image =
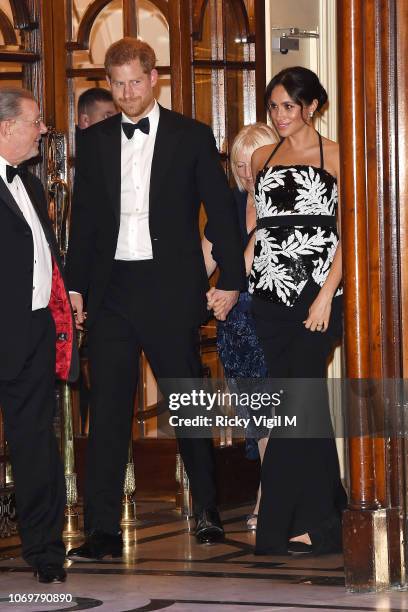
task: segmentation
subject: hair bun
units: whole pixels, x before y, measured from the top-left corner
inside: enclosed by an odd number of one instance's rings
[[[317,111],[320,111],[323,106],[327,103],[328,99],[328,95],[325,89],[321,84],[319,80],[320,92],[320,94],[318,100],[318,104]]]
[[[310,105],[314,99],[318,101],[317,111],[320,111],[327,102],[328,98],[327,92],[314,72],[302,66],[292,66],[284,69],[274,76],[268,85],[265,92],[265,106],[269,109],[269,103],[273,89],[278,85],[282,85],[292,99],[301,106]]]

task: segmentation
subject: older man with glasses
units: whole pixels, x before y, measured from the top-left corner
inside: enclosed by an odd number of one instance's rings
[[[65,549],[62,539],[65,499],[65,486],[63,470],[53,429],[55,406],[54,382],[56,373],[62,379],[74,379],[78,369],[73,319],[62,275],[57,245],[47,213],[47,206],[42,183],[27,170],[22,163],[38,155],[40,139],[47,131],[40,114],[38,106],[30,91],[16,88],[1,88],[0,93],[0,283],[2,290],[0,306],[0,402],[3,412],[5,433],[9,446],[15,484],[16,500],[23,557],[33,568],[40,583],[65,582],[66,574],[63,568]]]

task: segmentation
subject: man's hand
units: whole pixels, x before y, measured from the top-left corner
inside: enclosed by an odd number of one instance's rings
[[[210,310],[212,309],[216,318],[221,321],[225,321],[230,311],[237,302],[239,295],[239,291],[235,290],[223,290],[212,287],[207,293],[207,309]]]
[[[72,307],[74,314],[76,329],[83,330],[83,324],[86,318],[86,314],[83,310],[83,299],[81,294],[73,292],[70,292],[69,295]]]

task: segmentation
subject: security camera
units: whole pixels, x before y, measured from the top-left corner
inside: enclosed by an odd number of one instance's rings
[[[284,36],[278,38],[272,37],[272,51],[278,51],[286,56],[289,50],[295,51],[299,51],[299,39],[291,38]]]

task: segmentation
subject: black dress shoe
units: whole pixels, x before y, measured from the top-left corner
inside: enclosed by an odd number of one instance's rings
[[[96,530],[88,535],[83,545],[69,550],[67,554],[67,558],[73,561],[86,562],[98,561],[107,556],[114,558],[122,557],[123,542],[121,533],[115,535],[106,533],[102,531]]]
[[[67,574],[63,567],[61,566],[49,564],[39,567],[34,571],[34,575],[37,579],[39,583],[62,583],[66,581]]]
[[[195,535],[199,544],[210,544],[222,541],[224,538],[224,530],[222,526],[218,511],[215,509],[205,509],[196,515],[196,520]]]

